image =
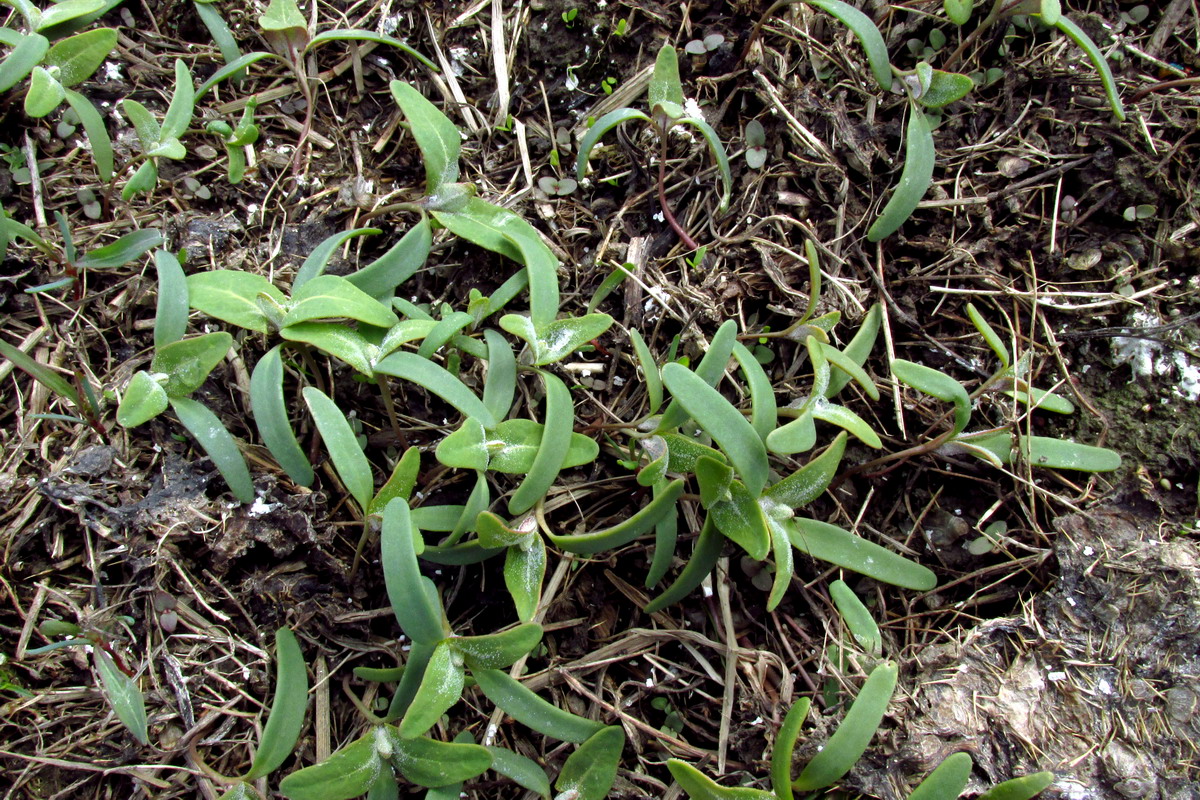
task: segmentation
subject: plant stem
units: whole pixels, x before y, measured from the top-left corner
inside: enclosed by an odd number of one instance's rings
[[[400,447],[406,450],[409,446],[407,438],[401,429],[396,414],[392,395],[388,384],[386,378],[381,377],[378,381],[383,402],[388,418]]]
[[[667,133],[669,129],[667,124],[663,123],[659,125],[660,141],[660,157],[657,184],[658,197],[664,217],[668,224],[688,249],[697,250],[699,246],[680,225],[668,204],[665,191],[665,166],[667,158]]]

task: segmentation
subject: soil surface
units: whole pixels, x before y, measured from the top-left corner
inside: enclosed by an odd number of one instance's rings
[[[291,72],[265,61],[199,100],[184,160],[162,162],[158,189],[127,202],[120,196],[137,154],[136,134],[115,103],[130,97],[164,114],[180,57],[201,81],[225,63],[190,3],[124,3],[103,19],[122,34],[110,64],[78,88],[103,110],[117,150],[118,178],[100,180],[81,132],[24,116],[19,89],[4,95],[0,203],[60,249],[59,213],[84,253],[136,228],[158,228],[187,271],[247,269],[285,288],[316,245],[341,230],[379,228],[338,248],[327,271],[347,275],[385,252],[417,222],[425,168],[387,84],[403,78],[434,102],[463,131],[462,181],[532,223],[561,261],[562,313],[582,314],[613,269],[631,263],[633,275],[598,304],[618,324],[555,371],[572,386],[576,430],[600,444],[596,462],[564,472],[541,510],[545,526],[563,534],[606,528],[649,500],[631,470],[629,429],[649,406],[627,331],[638,330],[659,360],[700,357],[720,323],[734,318],[764,361],[780,406],[803,401],[814,374],[804,343],[777,335],[804,317],[812,294],[804,242],[816,243],[824,276],[816,314],[841,313],[832,341],[845,346],[873,303],[884,307],[884,332],[866,365],[882,399],[851,386],[838,399],[877,430],[888,454],[928,441],[948,424],[947,405],[896,383],[888,360],[907,359],[947,372],[974,391],[999,365],[965,310],[972,302],[1029,370],[1030,382],[1072,401],[1074,414],[1026,413],[1002,393],[976,399],[971,429],[1006,425],[1117,450],[1123,465],[1103,475],[924,454],[860,470],[880,453],[852,442],[834,486],[806,510],[935,569],[939,587],[924,594],[884,585],[797,554],[796,576],[780,607],[766,611],[771,571],[728,544],[710,582],[673,607],[645,614],[654,537],[584,559],[551,550],[541,615],[545,638],[525,663],[526,684],[565,709],[624,728],[628,741],[610,798],[680,798],[665,761],[681,757],[728,785],[770,789],[768,760],[784,713],[799,696],[814,697],[814,714],[797,747],[797,768],[828,739],[864,676],[864,658],[837,659],[829,644],[853,648],[829,597],[828,582],[842,576],[866,601],[883,632],[885,657],[900,663],[900,687],[868,752],[839,785],[847,797],[904,798],[946,755],[965,749],[975,760],[967,797],[1011,776],[1053,770],[1047,799],[1200,798],[1200,550],[1200,215],[1195,134],[1200,88],[1185,79],[1200,67],[1195,3],[1076,0],[1063,6],[1109,57],[1128,117],[1116,120],[1088,58],[1065,37],[1025,18],[970,40],[956,66],[947,62],[987,9],[960,30],[946,22],[940,2],[855,2],[880,25],[896,68],[913,70],[918,60],[979,75],[982,85],[936,117],[934,184],[908,223],[877,245],[865,235],[901,175],[908,100],[877,87],[858,43],[836,20],[800,3],[771,12],[764,3],[418,3],[304,5],[318,30],[355,27],[395,35],[442,65],[436,76],[399,52],[370,43],[322,45],[306,66],[315,86],[310,135],[302,141],[308,107]],[[263,446],[248,406],[249,371],[274,341],[237,331],[237,349],[192,396],[214,411],[244,449],[258,499],[239,504],[214,466],[169,412],[129,431],[114,422],[117,399],[152,356],[157,290],[152,259],[83,273],[69,290],[26,292],[64,276],[64,261],[14,239],[0,268],[3,338],[44,364],[97,389],[104,435],[73,419],[78,410],[6,361],[0,362],[0,633],[0,798],[218,797],[209,772],[245,773],[272,694],[274,631],[285,624],[298,633],[314,689],[300,744],[269,785],[363,735],[367,710],[386,711],[393,687],[356,678],[354,667],[394,668],[407,658],[372,537],[356,559],[363,526],[298,399],[292,415],[318,473],[311,488],[293,484]],[[645,86],[662,43],[679,46],[681,81],[731,156],[732,206],[720,212],[718,172],[699,135],[668,136],[664,189],[679,225],[707,249],[697,260],[659,210],[659,140],[649,128],[627,123],[591,153],[589,177],[560,195],[565,185],[589,122],[618,106],[646,109]],[[397,293],[433,311],[467,309],[473,289],[488,295],[520,268],[513,261],[437,230],[430,259]],[[458,423],[458,412],[417,386],[393,385],[401,436],[425,452],[413,506],[465,503],[475,477],[439,466],[432,450]],[[347,368],[296,360],[287,381],[324,386],[351,416],[380,483],[403,452],[379,390]],[[499,558],[463,567],[426,564],[457,634],[490,633],[516,621]],[[85,647],[44,650],[46,620],[69,621],[119,655],[145,695],[151,743],[140,745],[113,714]],[[430,734],[446,741],[464,730],[535,759],[554,777],[573,748],[529,731],[470,688]],[[244,182],[229,184],[220,140],[201,130],[209,120],[235,121],[252,94],[261,131]],[[251,4],[217,4],[245,52],[268,49]],[[536,797],[493,771],[462,787],[472,800]],[[673,580],[700,530],[691,504],[682,516]],[[523,381],[514,415],[542,419],[539,382]],[[746,124],[755,119],[765,128],[765,164],[747,165]],[[493,474],[492,499],[514,490],[521,477]],[[483,369],[463,356],[463,381],[480,390]],[[226,329],[193,313],[190,333]],[[100,201],[99,218],[85,216],[84,188]]]

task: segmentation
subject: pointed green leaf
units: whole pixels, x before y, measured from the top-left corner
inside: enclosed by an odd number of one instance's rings
[[[773,431],[767,438],[766,445],[771,452],[783,455],[807,452],[816,444],[816,430],[811,406],[798,417]]]
[[[390,297],[397,287],[407,280],[425,265],[432,245],[432,232],[428,217],[423,217],[391,248],[376,260],[346,277],[349,282],[376,299]]]
[[[764,444],[748,421],[722,396],[697,375],[681,365],[673,363],[665,365],[662,372],[664,383],[687,413],[717,442],[733,464],[751,493],[758,495],[765,485],[769,471]]]
[[[925,108],[940,108],[963,98],[975,87],[970,75],[949,72],[933,69],[931,73],[931,79],[928,86],[917,99]]]
[[[471,671],[479,687],[489,699],[508,715],[520,723],[546,736],[568,742],[581,743],[604,728],[603,724],[572,714],[545,700],[502,671],[481,669]]]
[[[435,602],[436,592],[432,598],[425,588],[417,560],[413,537],[420,536],[412,524],[407,502],[401,498],[395,498],[385,507],[381,532],[381,558],[388,597],[397,618],[406,635],[415,642],[424,643],[438,642],[447,636],[441,605]]]
[[[151,372],[164,373],[167,377],[163,387],[167,395],[174,397],[185,397],[201,386],[215,367],[223,360],[233,344],[232,335],[222,331],[181,340],[164,346],[157,350],[151,363]]]
[[[644,609],[647,614],[653,614],[669,605],[681,601],[702,583],[705,577],[709,575],[718,561],[725,540],[710,517],[705,522],[690,557],[674,582],[661,594],[649,602]]]
[[[123,266],[132,262],[147,252],[163,243],[161,232],[156,229],[140,229],[124,235],[107,245],[89,252],[77,261],[77,266],[81,269],[102,269]]]
[[[969,754],[965,752],[957,752],[944,759],[941,763],[909,796],[909,800],[956,800],[966,787],[969,780],[973,763]]]
[[[829,587],[830,595],[836,606],[843,622],[859,646],[868,654],[876,658],[880,658],[882,651],[882,641],[879,629],[868,609],[844,581],[839,579],[832,582]]]
[[[625,742],[625,736],[621,727],[608,726],[595,733],[568,757],[555,783],[555,788],[561,794],[575,790],[574,800],[605,800],[614,780]]]
[[[443,185],[456,183],[459,175],[459,157],[461,149],[461,135],[453,123],[428,100],[409,84],[394,79],[390,84],[391,92],[409,124],[413,136],[421,153],[426,173],[426,193],[431,196],[436,195]]]
[[[545,427],[529,419],[520,418],[505,421],[487,433],[485,446],[490,456],[490,462],[487,468],[493,471],[514,474],[526,474],[532,470],[536,455],[541,449]],[[595,441],[582,434],[572,433],[570,437],[561,469],[567,469],[591,463],[598,457],[599,447]]]
[[[497,420],[505,419],[512,406],[515,394],[517,369],[515,355],[512,348],[504,338],[496,331],[488,329],[483,332],[488,349],[487,369],[484,382],[483,402]]]
[[[396,38],[360,29],[333,29],[317,35],[307,44],[306,53],[318,45],[330,41],[368,41],[393,47],[411,56],[427,68],[435,72],[439,71],[435,63],[425,56],[404,42]]]
[[[213,270],[189,275],[187,279],[189,303],[191,307],[209,316],[237,326],[261,333],[269,333],[269,327],[267,319],[255,299],[263,293],[281,306],[288,301],[264,276],[238,270]]]
[[[343,277],[331,275],[320,275],[308,281],[293,294],[291,307],[281,323],[283,327],[310,320],[323,319],[349,318],[382,328],[389,328],[400,321],[389,308],[356,287]]]
[[[882,721],[896,685],[898,670],[896,663],[884,662],[874,668],[838,728],[821,750],[809,763],[793,783],[793,789],[797,791],[812,791],[826,787],[843,777],[862,756]]]
[[[1019,445],[1027,462],[1034,466],[1058,469],[1069,469],[1090,472],[1108,472],[1118,469],[1121,464],[1121,455],[1107,448],[1075,443],[1050,437],[1034,436],[1020,436]]]
[[[871,307],[852,339],[842,352],[849,359],[860,367],[864,364],[874,346],[882,320],[882,306],[877,303]],[[827,398],[834,398],[851,379],[850,374],[840,368],[833,371],[824,394]]]
[[[1065,16],[1059,16],[1055,22],[1051,23],[1083,50],[1099,75],[1106,95],[1114,114],[1119,121],[1124,121],[1126,116],[1115,80],[1105,56],[1087,34],[1075,23]]]
[[[680,78],[677,53],[674,47],[665,43],[658,52],[652,77],[649,84],[648,97],[650,108],[655,113],[669,108],[682,110],[684,99]],[[668,112],[668,116],[673,118],[679,116],[678,112],[672,114]]]
[[[795,571],[795,559],[791,543],[787,532],[781,523],[767,516],[766,520],[771,540],[771,547],[774,564],[774,572],[771,589],[766,607],[769,612],[775,610],[782,601],[791,584]]]
[[[142,693],[135,681],[120,670],[106,651],[101,648],[95,648],[93,652],[97,669],[100,676],[102,690],[120,720],[142,745],[149,744],[146,712]]]
[[[700,443],[689,437],[674,433],[667,433],[659,437],[666,445],[669,456],[669,471],[682,474],[695,472],[698,463],[701,458],[711,458],[722,462],[727,461],[725,455],[714,449]],[[651,437],[642,441],[644,447],[655,440]]]
[[[673,508],[684,488],[683,481],[677,480],[672,482],[648,504],[628,519],[609,528],[591,533],[568,535],[546,534],[551,542],[561,550],[578,554],[591,554],[623,546],[651,528]]]
[[[772,383],[756,357],[740,342],[733,347],[733,356],[737,361],[746,380],[751,400],[751,425],[765,443],[767,437],[778,425],[777,407]]]
[[[703,508],[709,509],[720,502],[728,500],[730,496],[729,491],[734,479],[734,471],[725,461],[708,457],[702,457],[696,460],[695,472],[700,491],[701,504]],[[652,483],[658,483],[656,478]]]
[[[340,232],[328,237],[318,244],[305,259],[293,280],[292,287],[293,293],[309,281],[323,273],[335,251],[350,239],[362,236],[381,233],[381,229],[373,228],[358,228]],[[361,290],[356,282],[347,277],[347,281]]]
[[[531,759],[502,747],[488,746],[487,748],[493,758],[492,769],[510,779],[522,787],[544,798],[549,798],[551,790],[549,779],[541,766]]]
[[[840,433],[830,445],[818,456],[788,477],[767,489],[763,495],[764,499],[791,509],[799,508],[812,502],[823,493],[833,479],[845,449],[847,438],[846,433]]]
[[[603,115],[589,128],[579,145],[576,166],[576,179],[582,181],[586,172],[587,162],[593,149],[601,137],[621,123],[631,120],[650,122],[650,118],[644,113],[631,108],[620,108]]]
[[[157,349],[182,339],[187,327],[189,309],[186,277],[177,258],[167,250],[157,250],[154,257],[157,275],[157,298],[154,333],[154,344]]]
[[[1011,360],[1008,350],[1001,338],[993,328],[971,303],[967,303],[966,310],[972,323],[999,359],[1004,367],[1010,366]]]
[[[461,654],[470,669],[500,669],[510,666],[531,651],[541,641],[542,627],[534,623],[523,623],[499,633],[471,636],[455,636],[448,640],[452,649]]]
[[[79,118],[87,136],[93,159],[97,167],[97,171],[101,179],[106,182],[112,180],[114,168],[113,147],[102,116],[87,98],[75,91],[68,88],[65,92],[65,97],[71,108]]]
[[[574,422],[574,403],[567,385],[550,373],[542,372],[541,377],[546,392],[545,403],[546,407],[544,429],[541,443],[527,475],[510,497],[508,505],[509,513],[514,515],[523,513],[531,508],[546,495],[562,469],[570,444]]]
[[[651,415],[656,413],[663,403],[663,391],[659,369],[648,347],[640,334],[636,329],[630,329],[629,333],[632,346],[638,359],[642,374],[642,379],[646,389],[649,406],[646,414]]]
[[[187,131],[194,114],[195,98],[195,88],[191,74],[182,59],[176,59],[174,68],[175,72],[175,83],[171,101],[161,124],[161,140],[178,139]],[[171,157],[183,158],[183,155]]]
[[[383,767],[383,762],[378,751],[375,732],[371,731],[361,738],[337,751],[325,761],[289,774],[283,778],[279,785],[279,791],[290,800],[346,800],[362,795],[374,784]]]
[[[437,322],[423,341],[418,350],[418,355],[424,358],[431,358],[445,345],[457,336],[460,332],[475,320],[470,313],[460,311],[447,313],[444,318]]]
[[[716,131],[703,119],[696,117],[685,115],[678,119],[678,123],[696,128],[704,139],[717,164],[722,189],[722,193],[716,213],[722,216],[728,209],[730,204],[732,191],[732,175],[729,159],[724,147]]]
[[[168,396],[161,384],[144,371],[135,373],[125,391],[117,410],[117,421],[122,427],[129,428],[137,427],[162,413],[168,407]]]
[[[372,376],[374,372],[373,363],[380,349],[371,343],[356,329],[344,324],[331,322],[302,322],[280,329],[280,336],[286,340],[307,343],[347,364],[363,375]]]
[[[492,758],[488,750],[478,745],[462,743],[445,743],[422,737],[407,739],[395,735],[393,739],[395,751],[391,761],[407,780],[420,786],[437,787],[471,779],[481,774],[491,766]]]
[[[62,2],[53,3],[42,12],[36,26],[38,30],[50,28],[76,18],[93,13],[105,6],[105,0],[62,0]]]
[[[253,483],[246,463],[232,436],[212,411],[198,402],[185,397],[172,397],[170,401],[171,408],[184,426],[215,464],[236,498],[243,503],[252,503],[255,497]]]
[[[487,428],[494,428],[498,422],[481,400],[456,377],[440,366],[409,352],[396,352],[380,360],[375,366],[375,373],[393,376],[410,381],[441,398],[468,417],[475,417]]]
[[[891,90],[892,74],[886,44],[879,30],[868,16],[842,0],[805,0],[808,4],[825,11],[836,18],[848,27],[863,47],[872,73],[881,89],[885,91]]]
[[[307,30],[307,23],[297,4],[296,0],[271,0],[264,14],[260,15],[258,19],[260,27],[267,31],[283,31],[295,28]]]
[[[603,334],[613,323],[612,317],[606,314],[597,313],[554,321],[540,330],[534,330],[528,318],[518,315],[506,315],[499,320],[501,328],[529,342],[534,354],[534,364],[540,366],[560,361],[587,343]]]
[[[60,105],[65,96],[66,91],[62,84],[57,80],[42,66],[35,66],[32,72],[24,103],[24,110],[27,116],[35,118],[45,117]]]
[[[461,698],[465,682],[465,674],[462,660],[451,647],[448,640],[443,640],[435,648],[426,668],[420,685],[398,728],[400,737],[410,738],[422,735],[435,725],[443,714]]]
[[[88,79],[111,53],[115,49],[117,41],[117,30],[109,28],[97,28],[69,37],[58,42],[49,49],[43,62],[48,66],[58,67],[57,81],[63,86],[68,87],[74,86]]]
[[[23,79],[30,74],[34,67],[41,63],[49,47],[49,42],[44,36],[35,33],[22,36],[18,43],[0,64],[0,92],[7,92]]]
[[[1011,779],[995,786],[980,796],[977,800],[1030,800],[1054,783],[1056,775],[1048,770],[1034,774]]]
[[[461,426],[438,443],[435,452],[436,459],[445,466],[465,469],[486,470],[490,461],[487,447],[485,443],[486,435],[483,424],[473,417],[469,417]]]
[[[797,517],[783,524],[794,547],[814,557],[890,584],[919,591],[928,591],[936,587],[936,575],[929,569],[868,540],[830,524],[815,520]]]
[[[837,425],[853,434],[861,441],[868,446],[877,449],[882,448],[882,443],[877,434],[873,431],[868,423],[856,414],[843,406],[827,401],[822,397],[818,397],[812,408],[812,417]]]
[[[878,242],[897,231],[916,209],[931,185],[936,156],[931,127],[923,111],[914,105],[910,109],[910,115],[906,131],[904,164],[897,187],[878,217],[868,229],[867,237],[870,242]]]
[[[289,420],[287,404],[283,389],[284,374],[280,351],[281,345],[276,345],[257,362],[251,376],[250,385],[251,412],[263,442],[290,478],[300,486],[311,486],[315,476],[307,457],[298,443]]]
[[[372,499],[368,513],[382,513],[388,502],[395,498],[399,497],[409,502],[418,477],[420,465],[420,449],[414,446],[406,449],[402,456],[397,462],[389,478]]]
[[[710,511],[710,516],[718,528],[725,536],[738,545],[753,558],[760,561],[766,558],[770,547],[770,534],[764,514],[756,496],[749,491],[745,485],[738,481],[733,481],[730,485],[730,499],[713,505]]]
[[[526,537],[525,541],[507,548],[504,569],[505,584],[513,600],[518,619],[522,621],[531,621],[536,612],[541,596],[541,589],[545,574],[547,559],[545,544],[540,536],[534,534]]]
[[[708,349],[695,370],[695,374],[711,387],[715,387],[724,374],[737,339],[737,323],[733,320],[728,320],[718,328],[712,338]],[[686,423],[690,417],[678,400],[672,400],[664,412],[659,423],[658,430],[665,433]]]
[[[339,477],[361,509],[366,510],[374,493],[374,482],[370,464],[357,440],[356,436],[344,414],[332,399],[315,387],[303,388],[302,394]]]
[[[964,430],[970,419],[971,411],[971,401],[965,389],[958,381],[942,372],[923,365],[900,359],[892,361],[892,372],[901,382],[924,393],[947,402],[952,402],[955,407],[955,421],[953,432],[957,434]]]
[[[266,776],[281,766],[286,759],[293,754],[302,729],[307,706],[308,678],[302,651],[293,632],[286,627],[276,630],[276,677],[274,697],[261,740],[249,772],[241,780],[250,781]]]
[[[75,387],[58,372],[41,363],[9,343],[0,339],[0,355],[12,362],[16,366],[47,388],[59,396],[69,400],[78,408],[83,408],[81,399]]]
[[[770,792],[746,787],[723,787],[687,763],[671,757],[667,762],[668,768],[675,780],[692,800],[776,800],[776,796]]]

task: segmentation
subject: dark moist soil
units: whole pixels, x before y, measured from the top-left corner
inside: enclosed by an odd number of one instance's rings
[[[674,341],[694,363],[720,321],[736,317],[749,332],[786,329],[807,306],[806,235],[822,245],[825,286],[819,311],[844,314],[835,338],[844,345],[870,303],[885,303],[893,355],[945,370],[974,388],[997,364],[965,315],[971,300],[1018,351],[1031,351],[1034,382],[1074,401],[1074,416],[1033,415],[1032,432],[1107,445],[1125,457],[1115,475],[999,473],[976,462],[917,457],[877,477],[851,476],[805,511],[897,548],[939,572],[939,589],[921,596],[845,575],[882,623],[886,656],[902,663],[901,688],[872,747],[843,783],[849,794],[898,800],[950,752],[972,753],[972,793],[1011,776],[1049,768],[1059,777],[1043,797],[1187,799],[1197,792],[1198,648],[1200,407],[1190,393],[1200,359],[1198,274],[1194,88],[1150,93],[1118,125],[1079,52],[1043,30],[991,38],[971,67],[1004,66],[1005,76],[946,112],[938,129],[934,200],[877,250],[862,237],[900,171],[904,102],[873,87],[858,47],[839,25],[813,11],[782,12],[740,64],[760,3],[647,4],[546,2],[521,7],[512,63],[509,117],[523,124],[533,178],[571,174],[578,136],[599,103],[650,64],[660,45],[722,33],[726,43],[705,56],[681,56],[681,74],[733,156],[735,208],[717,217],[710,160],[697,143],[671,139],[670,185],[675,214],[711,249],[701,268],[688,266],[653,197],[655,141],[630,125],[592,155],[593,179],[565,198],[525,192],[521,145],[508,120],[497,120],[488,7],[430,7],[429,19],[469,105],[488,121],[464,140],[463,176],[537,226],[563,261],[564,312],[580,313],[604,276],[627,258],[683,312],[679,321],[630,282],[599,306],[665,353]],[[196,757],[227,774],[242,772],[270,688],[272,632],[285,623],[299,633],[314,682],[313,718],[282,775],[359,736],[365,723],[346,693],[386,706],[388,691],[352,677],[352,667],[395,667],[405,656],[371,542],[352,577],[360,527],[328,468],[311,490],[290,484],[257,441],[238,383],[266,348],[258,336],[238,336],[240,364],[223,365],[197,394],[245,444],[259,500],[249,507],[231,502],[221,478],[167,416],[103,441],[71,425],[30,419],[35,411],[66,411],[19,373],[4,382],[0,433],[3,566],[0,570],[0,766],[14,797],[213,796]],[[630,741],[611,798],[676,798],[664,759],[681,756],[730,784],[763,786],[778,724],[797,695],[814,696],[816,713],[797,749],[797,767],[829,737],[863,674],[857,662],[840,669],[826,646],[846,639],[825,589],[837,572],[800,555],[792,589],[776,612],[764,611],[769,573],[730,548],[712,587],[655,616],[643,613],[652,544],[645,540],[561,569],[542,644],[529,658],[527,684],[566,709],[624,726]],[[220,156],[165,164],[159,192],[135,208],[138,225],[160,227],[188,268],[253,269],[285,286],[311,248],[336,231],[372,225],[384,234],[355,240],[328,268],[341,275],[385,252],[414,221],[393,204],[420,199],[425,174],[411,137],[397,131],[388,80],[408,79],[465,128],[465,112],[400,56],[366,54],[360,88],[349,70],[319,90],[314,143],[305,182],[293,180],[294,130],[282,122],[306,113],[296,93],[260,107],[259,165],[239,187],[226,184]],[[86,370],[110,393],[150,361],[154,273],[131,268],[89,274],[84,303],[27,294],[22,289],[60,277],[62,267],[14,245],[0,268],[0,304],[11,342],[44,327],[39,358]],[[597,464],[563,473],[574,500],[546,513],[561,531],[602,528],[648,500],[622,465],[628,437],[597,426],[641,416],[644,400],[625,334],[615,328],[598,342],[611,356],[608,372],[576,390],[577,428],[602,444]],[[84,86],[95,101],[132,97],[163,113],[177,56],[194,60],[198,78],[220,63],[191,11],[175,4],[128,6],[121,79]],[[104,196],[89,159],[21,115],[19,97],[6,99],[5,143],[20,147],[27,128],[47,159],[42,203],[67,215],[84,250],[125,231],[135,211],[109,192],[100,224],[85,220],[74,189],[87,184]],[[114,718],[80,649],[30,655],[45,619],[64,619],[109,636],[141,670],[154,744],[140,748]],[[401,289],[411,301],[465,307],[471,287],[488,294],[515,270],[512,262],[450,237],[438,237],[429,265]],[[441,589],[454,631],[485,634],[515,621],[498,562],[459,568],[423,565]],[[867,367],[885,389],[878,404],[851,388],[840,396],[898,451],[944,424],[942,404],[905,394],[898,425],[881,343]],[[338,370],[320,377],[364,425],[370,457],[383,475],[400,455],[375,389]],[[1091,1],[1070,12],[1105,48],[1115,32],[1145,51],[1160,17],[1118,22],[1130,5]],[[411,444],[435,446],[455,413],[413,386],[395,389]],[[783,404],[803,396],[811,378],[802,344],[772,338],[770,369]],[[570,750],[502,719],[497,742],[542,761],[554,775]],[[471,483],[426,455],[419,486],[427,503],[462,503]],[[906,69],[906,39],[928,39],[932,17],[870,7]],[[432,54],[423,4],[385,4],[411,45]],[[439,734],[484,733],[492,705],[470,693]],[[1191,11],[1160,45],[1159,59],[1192,68]],[[1125,96],[1160,79],[1150,64],[1128,53],[1115,65]],[[33,221],[29,190],[0,169],[0,196],[13,219]],[[739,155],[749,119],[766,127],[768,166],[751,171]],[[491,772],[464,787],[478,800],[527,796]],[[975,409],[972,429],[1012,419],[1004,398],[984,398]],[[1008,526],[996,551],[975,556],[964,548],[995,520]],[[256,42],[254,13],[222,7],[240,41]],[[829,159],[808,148],[780,107],[828,148]],[[1139,341],[1155,346],[1139,371],[1121,356]],[[182,189],[184,176],[199,175],[214,195],[203,201]],[[317,69],[332,69],[348,52],[331,44],[317,55]],[[125,122],[113,123],[120,163],[129,157]],[[669,580],[693,545],[690,518]],[[852,443],[847,468],[878,454]],[[1126,209],[1153,205],[1153,217],[1128,222]],[[535,396],[518,413],[542,413]]]

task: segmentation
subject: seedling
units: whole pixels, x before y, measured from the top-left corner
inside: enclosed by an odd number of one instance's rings
[[[677,125],[684,125],[696,128],[704,138],[718,165],[723,191],[718,207],[718,214],[724,214],[730,203],[732,180],[728,158],[717,134],[705,120],[686,111],[682,87],[679,76],[677,52],[671,45],[665,44],[659,51],[649,89],[650,116],[632,108],[621,108],[605,114],[591,126],[581,143],[576,163],[576,179],[583,180],[590,155],[601,137],[621,123],[636,120],[649,123],[659,138],[659,166],[657,182],[658,197],[664,218],[686,246],[693,251],[699,246],[678,222],[667,201],[665,188],[668,136],[671,129]]]
[[[768,155],[765,132],[761,123],[756,120],[752,120],[747,123],[745,130],[746,146],[745,158],[747,166],[753,169],[760,169],[765,165]]]
[[[186,157],[187,153],[179,138],[187,131],[194,113],[195,94],[191,73],[181,59],[175,61],[175,86],[170,104],[161,124],[145,106],[135,100],[125,99],[121,102],[122,109],[135,128],[142,151],[143,162],[127,182],[122,192],[123,199],[128,200],[138,193],[150,193],[156,188],[158,180],[158,158],[180,160]]]

